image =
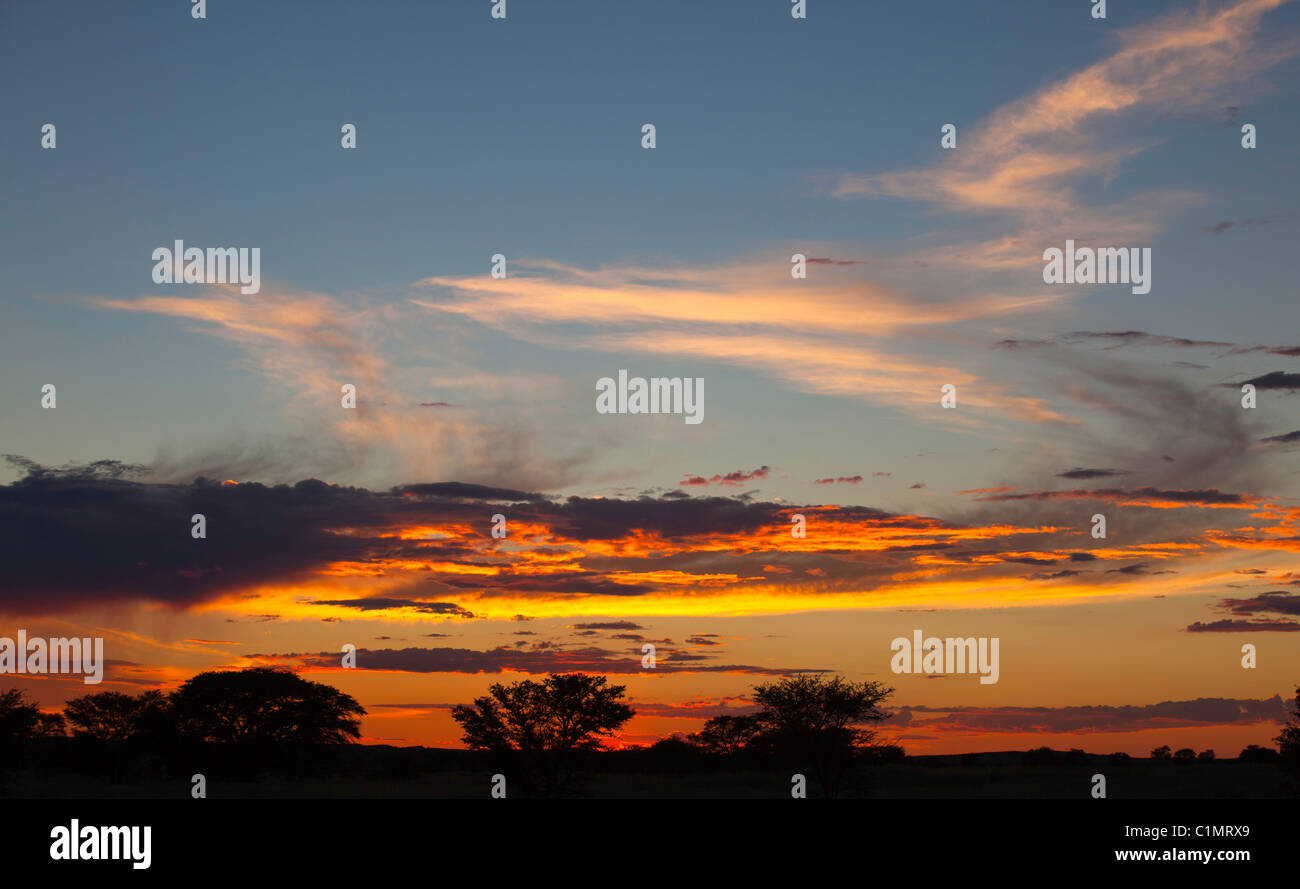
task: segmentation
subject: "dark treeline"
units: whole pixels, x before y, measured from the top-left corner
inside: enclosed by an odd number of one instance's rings
[[[110,691],[88,694],[68,701],[62,714],[46,714],[15,690],[0,694],[0,776],[25,768],[40,773],[84,774],[113,781],[190,776],[195,773],[232,780],[248,780],[266,772],[295,775],[321,774],[334,766],[339,746],[360,738],[360,718],[366,712],[353,698],[327,685],[311,682],[288,671],[268,667],[199,673],[172,692],[148,691],[136,696]]]
[[[832,797],[868,793],[874,765],[893,763],[978,766],[1015,756],[1018,767],[1130,766],[1133,758],[1123,753],[1103,755],[1040,748],[1019,754],[985,754],[908,758],[900,746],[880,742],[872,726],[891,715],[882,707],[894,690],[881,684],[810,675],[784,678],[752,689],[753,712],[713,717],[695,734],[675,734],[646,747],[610,749],[607,743],[635,714],[625,700],[626,686],[610,685],[606,676],[571,673],[490,686],[487,694],[451,711],[461,729],[465,750],[355,745],[365,711],[350,695],[282,669],[263,668],[199,673],[171,692],[149,691],[134,696],[117,692],[95,692],[67,701],[62,714],[44,713],[18,691],[0,692],[0,794],[11,776],[80,775],[97,782],[179,781],[186,787],[192,775],[228,782],[254,781],[270,776],[399,779],[448,770],[507,775],[513,795],[549,797],[582,795],[584,775],[624,773],[694,775],[755,771],[802,777],[810,796]],[[1239,763],[1277,763],[1300,777],[1300,692],[1297,688],[1296,715],[1277,738],[1278,750],[1252,745],[1240,752]],[[1150,761],[1178,764],[1214,762],[1215,751],[1153,749]]]
[[[714,717],[697,735],[663,739],[643,751],[626,751],[618,760],[644,769],[683,772],[749,767],[787,769],[826,797],[834,797],[862,780],[856,767],[874,756],[903,755],[902,748],[876,744],[876,733],[867,726],[891,715],[880,707],[894,690],[876,682],[855,683],[841,678],[803,675],[758,686],[751,694],[758,710],[752,715]],[[462,726],[465,746],[488,753],[504,774],[513,774],[528,796],[562,796],[581,791],[581,775],[595,764],[594,755],[605,749],[604,740],[630,719],[635,711],[622,702],[626,687],[609,685],[606,677],[581,674],[552,675],[543,680],[491,685],[489,694],[454,708],[451,716]],[[604,753],[601,766],[615,757]]]

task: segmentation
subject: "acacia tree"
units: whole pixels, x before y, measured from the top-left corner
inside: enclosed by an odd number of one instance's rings
[[[27,700],[20,689],[11,689],[0,694],[0,771],[14,761],[35,739],[65,736],[65,723],[63,715],[42,713],[37,703]]]
[[[734,756],[744,749],[763,728],[755,715],[720,715],[708,720],[697,735],[693,736],[693,741],[700,747],[710,753],[725,756]]]
[[[762,729],[755,741],[768,743],[778,755],[810,772],[821,785],[825,797],[838,797],[844,775],[861,752],[873,745],[876,733],[866,725],[889,717],[880,706],[895,690],[873,680],[856,683],[840,677],[828,678],[817,675],[801,675],[758,686],[752,696],[761,709],[756,717]]]
[[[1279,761],[1279,753],[1273,748],[1252,744],[1244,748],[1239,754],[1238,759],[1241,762],[1260,763],[1275,763]]]
[[[24,693],[17,688],[0,693],[0,796],[4,795],[8,774],[26,765],[28,752],[36,739],[47,737],[60,737],[64,735],[64,720],[60,714],[45,714],[40,711],[37,703],[26,700]]]
[[[627,686],[607,685],[607,677],[577,673],[551,674],[541,681],[525,680],[508,685],[492,684],[487,695],[475,699],[472,705],[456,705],[451,716],[463,729],[463,742],[472,749],[494,752],[518,764],[520,781],[528,793],[543,796],[560,795],[572,779],[573,756],[579,751],[604,749],[603,740],[635,715],[633,710],[622,701]]]
[[[165,717],[167,702],[161,691],[147,691],[136,697],[117,692],[104,692],[94,693],[70,700],[65,705],[64,716],[72,728],[74,737],[82,737],[117,744],[144,739]]]
[[[27,701],[23,692],[19,688],[0,693],[0,747],[23,742],[42,737],[62,737],[65,733],[65,725],[63,716],[59,714],[46,714],[41,712],[37,703]]]
[[[216,671],[201,673],[186,681],[170,697],[171,713],[179,732],[194,739],[232,745],[333,744],[348,743],[360,738],[360,718],[366,711],[354,698],[327,685],[306,680],[291,672],[279,668],[259,667],[236,671]]]

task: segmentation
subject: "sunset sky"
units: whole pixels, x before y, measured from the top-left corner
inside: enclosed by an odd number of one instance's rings
[[[0,8],[0,283],[0,562],[0,636],[103,636],[109,664],[101,690],[169,689],[200,670],[278,663],[350,693],[366,708],[365,742],[457,746],[450,710],[499,682],[573,669],[612,675],[638,712],[616,742],[642,744],[748,708],[751,687],[800,670],[895,686],[885,734],[916,754],[1056,747],[1143,755],[1161,743],[1233,756],[1246,744],[1272,744],[1300,678],[1300,311],[1295,307],[1300,4],[1281,0],[1113,3],[1100,21],[1080,2],[864,3],[809,0],[807,21],[794,21],[784,0],[626,4],[510,0],[507,20],[493,21],[488,2],[294,5],[214,0],[201,22],[183,4],[6,4]],[[891,673],[892,638],[924,635],[1000,638],[1000,681]],[[596,412],[596,380],[619,373],[704,379],[704,420]],[[178,239],[190,246],[260,248],[262,287],[153,283],[151,252]],[[1043,250],[1079,244],[1152,248],[1152,286],[1044,284]],[[76,677],[0,676],[52,710],[88,690]],[[807,279],[791,278],[792,254],[808,256]],[[641,669],[643,643],[657,645],[657,668]],[[345,123],[357,125],[357,149],[339,147]],[[40,148],[43,124],[57,125],[57,148]],[[207,539],[191,538],[192,514],[206,515]],[[488,274],[495,253],[507,256],[508,278]],[[357,668],[340,668],[343,645],[357,646]],[[57,408],[41,408],[42,385],[57,386]],[[958,147],[940,148],[940,127],[952,123]],[[356,385],[357,408],[340,406],[342,385]],[[656,125],[657,147],[642,149],[642,124]],[[1258,148],[1242,148],[1242,125],[1257,127]],[[1257,646],[1258,667],[1242,668],[1243,644]],[[492,538],[493,514],[506,516],[507,539]],[[792,515],[806,516],[807,537],[791,537]]]

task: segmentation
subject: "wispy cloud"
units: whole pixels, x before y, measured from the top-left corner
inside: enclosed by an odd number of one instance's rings
[[[1228,96],[1251,84],[1263,71],[1298,52],[1295,43],[1262,40],[1264,15],[1289,0],[1243,0],[1223,6],[1203,4],[1193,11],[1180,11],[1118,33],[1119,48],[1107,57],[999,109],[962,136],[958,147],[932,168],[869,174],[841,174],[831,193],[842,198],[885,196],[936,203],[951,210],[1000,215],[1012,221],[1013,230],[1003,236],[941,250],[944,261],[993,270],[1038,263],[1044,245],[1066,236],[1085,242],[1101,237],[1132,244],[1153,235],[1165,214],[1197,198],[1191,192],[1148,192],[1102,206],[1086,201],[1076,186],[1083,180],[1112,181],[1124,164],[1154,144],[1158,137],[1137,130],[1125,140],[1113,123],[1134,120],[1138,113],[1221,110]]]

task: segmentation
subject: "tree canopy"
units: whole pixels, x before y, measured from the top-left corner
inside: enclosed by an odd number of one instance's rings
[[[606,677],[577,673],[551,674],[541,681],[523,680],[507,685],[496,683],[489,687],[489,694],[475,699],[472,705],[458,705],[452,709],[452,718],[462,726],[464,742],[469,748],[511,755],[522,767],[520,776],[529,790],[546,796],[560,792],[570,777],[567,770],[576,751],[602,749],[604,740],[635,714],[622,700],[627,686],[609,685]]]
[[[201,740],[232,744],[293,742],[315,744],[348,743],[360,737],[360,718],[366,712],[353,697],[327,685],[310,681],[284,669],[259,667],[238,671],[219,671],[200,673],[184,683],[170,697],[172,717],[181,734]]]

